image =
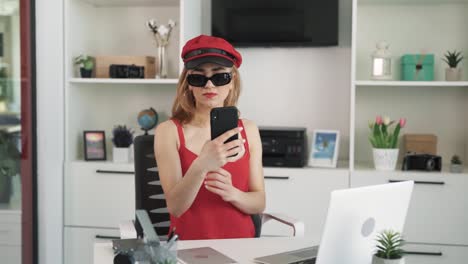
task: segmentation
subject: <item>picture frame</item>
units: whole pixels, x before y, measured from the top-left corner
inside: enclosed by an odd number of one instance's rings
[[[339,146],[340,132],[336,130],[325,130],[319,129],[313,131],[313,135],[309,154],[309,158],[308,165],[312,167],[325,167],[336,168],[339,150]]]
[[[106,154],[106,146],[105,131],[97,130],[91,130],[89,131],[84,131],[83,134],[84,157],[85,161],[105,160],[107,159]]]

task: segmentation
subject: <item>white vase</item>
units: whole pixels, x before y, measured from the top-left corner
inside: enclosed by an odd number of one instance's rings
[[[166,47],[165,45],[161,45],[157,47],[158,53],[157,59],[158,63],[156,70],[156,74],[155,78],[159,79],[162,78],[167,78],[167,62]]]
[[[405,260],[404,257],[399,259],[384,259],[380,258],[375,255],[373,255],[372,262],[372,264],[405,264]]]
[[[113,147],[113,162],[118,163],[129,163],[131,159],[131,149],[130,147],[126,148],[123,148]]]
[[[373,149],[373,153],[374,165],[376,170],[387,171],[391,171],[395,170],[397,162],[398,157],[399,149],[379,149],[375,148]]]
[[[446,68],[445,77],[446,77],[446,81],[460,81],[461,79],[461,68]]]

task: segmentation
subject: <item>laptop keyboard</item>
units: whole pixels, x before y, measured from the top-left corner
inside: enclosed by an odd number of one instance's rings
[[[302,250],[298,252],[290,253],[290,255],[295,256],[301,258],[310,258],[312,256],[316,256],[318,252],[318,249],[315,247],[313,248]]]
[[[290,264],[315,264],[316,262],[316,258],[312,258],[314,259],[303,260],[298,262],[294,262]]]

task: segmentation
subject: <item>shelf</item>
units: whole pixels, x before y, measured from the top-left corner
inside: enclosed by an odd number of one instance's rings
[[[451,175],[456,176],[458,175],[464,177],[468,177],[468,167],[465,166],[463,173],[450,173],[450,164],[442,164],[442,172],[435,171],[431,172],[421,171],[401,171],[401,164],[397,164],[396,170],[392,171],[379,171],[375,169],[372,163],[356,163],[354,170],[356,172],[369,172],[382,174],[383,173],[393,174],[393,175],[397,174],[401,174],[417,176],[422,176],[435,177]]]
[[[95,161],[89,160],[91,161],[79,160],[74,160],[69,163],[79,164],[77,165],[84,166],[101,167],[104,169],[112,169],[110,168],[117,169],[123,169],[127,171],[133,171],[134,169],[134,164],[133,162],[125,163],[115,163],[111,160],[103,161]]]
[[[73,78],[69,79],[70,84],[71,83],[80,84],[176,84],[178,83],[178,79],[124,79],[92,78]]]
[[[445,81],[382,81],[364,80],[360,80],[353,83],[357,86],[382,86],[405,87],[459,87],[468,87],[468,81],[451,82]]]
[[[308,167],[308,166],[300,168],[273,167],[264,167],[264,176],[286,176],[303,175],[309,172],[326,171],[338,171],[349,172],[349,162],[339,160],[337,168]],[[90,166],[105,170],[117,170],[134,171],[134,163],[114,163],[111,161],[93,161],[75,160],[71,162],[83,166]]]
[[[176,6],[180,5],[178,0],[84,0],[82,1],[88,3],[97,7],[122,7],[143,6]]]

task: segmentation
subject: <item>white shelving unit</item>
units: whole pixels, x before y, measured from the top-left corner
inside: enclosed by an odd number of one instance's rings
[[[468,67],[464,67],[462,61],[463,77],[462,81],[454,82],[445,81],[444,73],[446,66],[442,59],[447,50],[460,50],[467,54],[468,50],[468,33],[464,27],[468,22],[468,1],[464,0],[404,0],[354,0],[353,4],[351,110],[350,139],[350,170],[359,170],[357,164],[371,164],[372,158],[371,146],[368,140],[369,131],[367,122],[375,120],[376,115],[386,115],[394,119],[407,118],[408,122],[402,133],[436,134],[438,138],[438,154],[442,156],[444,163],[448,163],[452,155],[457,154],[468,163],[468,120],[465,114],[468,110]],[[416,53],[427,53],[434,54],[435,81],[401,81],[401,55]],[[392,55],[392,69],[394,80],[388,81],[376,81],[370,79],[371,67],[371,55],[375,48],[375,44],[383,39],[389,44]]]
[[[152,107],[159,113],[159,120],[165,120],[170,114],[179,74],[183,67],[180,57],[182,46],[186,40],[202,33],[202,27],[204,23],[201,6],[205,4],[206,0],[158,0],[154,1],[142,0],[133,1],[127,0],[110,1],[106,0],[65,0],[65,82],[66,129],[65,133],[66,147],[66,161],[83,159],[82,134],[84,130],[102,130],[106,131],[107,155],[108,160],[112,158],[110,130],[116,125],[124,124],[133,128],[138,134],[140,130],[137,123],[137,115],[141,110]],[[152,34],[145,24],[150,19],[155,19],[160,23],[167,23],[170,18],[177,22],[171,34],[170,43],[167,49],[169,79],[129,79],[79,78],[78,68],[73,65],[73,58],[81,54],[86,54],[92,56],[109,55],[142,56],[156,56],[156,45]]]
[[[466,28],[468,21],[468,1],[464,0],[353,0],[352,53],[352,63],[350,135],[350,187],[356,187],[408,180],[416,181],[406,221],[404,234],[409,242],[418,243],[421,252],[442,252],[443,257],[420,260],[409,258],[416,263],[436,263],[445,264],[462,262],[460,257],[468,244],[467,236],[468,230],[465,226],[468,216],[461,208],[466,208],[467,202],[463,195],[468,188],[468,168],[461,174],[449,173],[449,163],[452,155],[457,154],[468,164],[468,83],[468,67],[463,67],[463,81],[453,82],[446,82],[444,74],[446,66],[442,59],[443,54],[448,50],[461,50],[464,54],[468,54],[468,32]],[[401,133],[434,134],[438,136],[438,155],[442,156],[443,163],[442,172],[401,171],[401,161],[395,171],[376,171],[373,166],[372,149],[368,139],[369,131],[368,123],[375,120],[376,115],[388,116],[393,119],[407,118],[407,124]],[[401,55],[427,53],[434,54],[434,73],[435,81],[401,81]],[[383,40],[389,43],[392,56],[393,81],[379,81],[371,80],[371,55],[375,48],[375,44]],[[400,162],[404,155],[400,150]]]
[[[166,120],[170,114],[179,76],[183,66],[180,57],[182,46],[187,40],[202,33],[203,18],[202,9],[205,0],[64,0],[64,18],[65,22],[64,57],[65,131],[64,220],[64,263],[92,263],[93,244],[97,236],[118,236],[118,222],[133,219],[135,209],[133,164],[120,164],[112,163],[112,128],[116,125],[127,125],[136,131],[135,135],[142,134],[137,122],[137,115],[141,110],[152,107],[158,112],[159,120]],[[156,56],[157,50],[153,36],[145,24],[150,19],[156,19],[158,23],[166,23],[172,18],[177,24],[172,32],[169,45],[166,49],[168,60],[168,79],[121,79],[79,78],[78,68],[73,65],[73,58],[81,54],[93,56]],[[107,162],[85,162],[83,156],[83,134],[84,130],[104,130],[106,138]]]

